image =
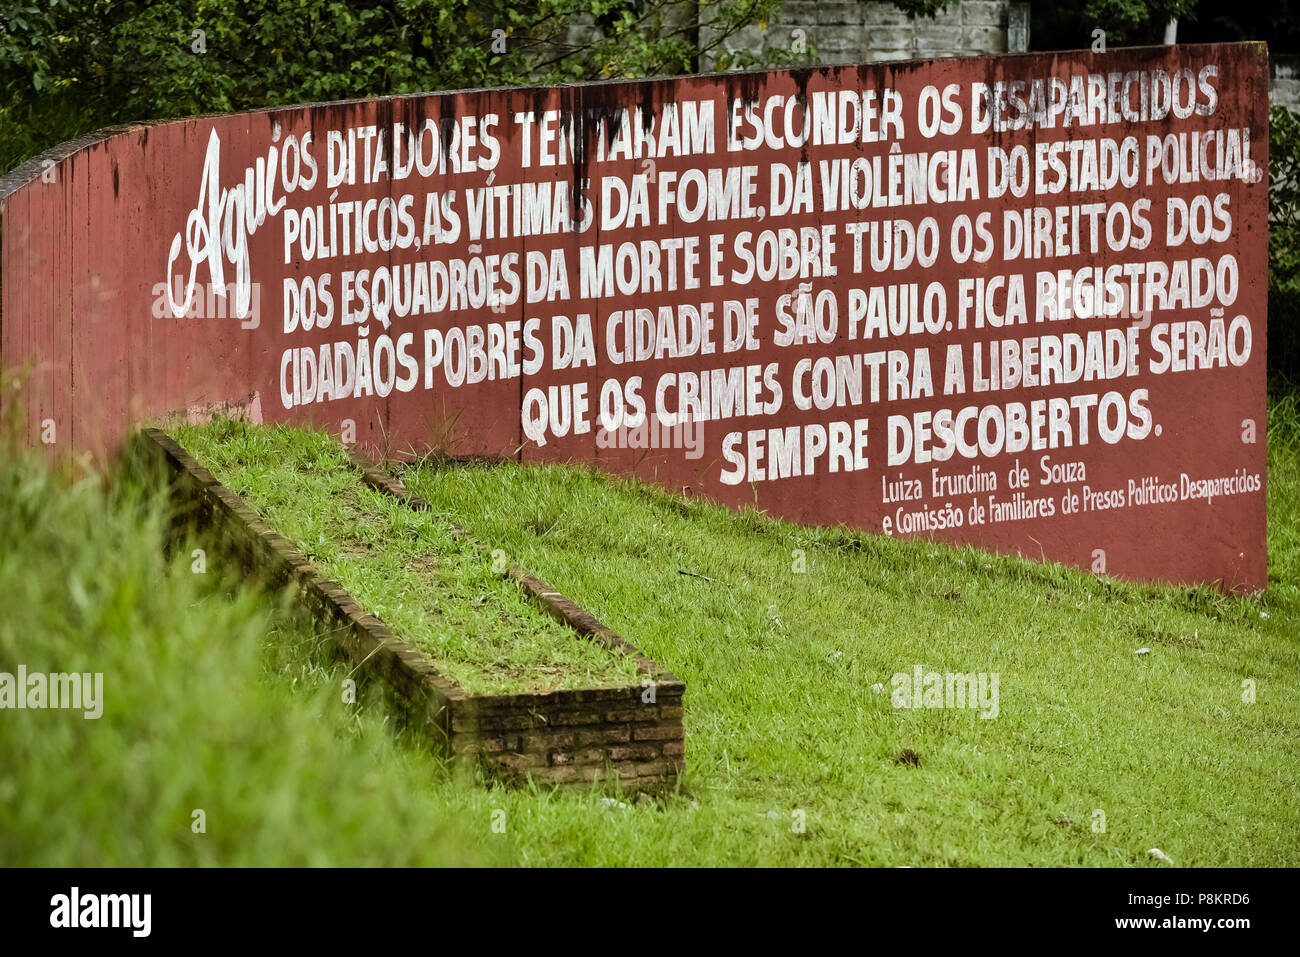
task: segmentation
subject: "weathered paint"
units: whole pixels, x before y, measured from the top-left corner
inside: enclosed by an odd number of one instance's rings
[[[485,185],[489,174],[477,170],[338,187],[338,202],[413,194],[417,230],[427,191],[457,190],[463,235],[455,244],[304,262],[285,255],[283,213],[268,218],[249,239],[249,271],[260,292],[260,324],[254,329],[234,318],[154,318],[156,284],[165,282],[170,244],[198,203],[205,153],[214,130],[220,142],[219,187],[228,190],[273,149],[310,131],[320,175],[312,190],[278,195],[296,210],[332,202],[324,182],[326,131],[497,114],[501,159],[492,173],[494,185],[549,180],[599,196],[600,178],[757,164],[757,204],[768,203],[772,164],[888,155],[894,141],[728,152],[722,147],[730,106],[839,90],[897,90],[904,108],[901,152],[975,148],[982,198],[987,184],[984,149],[1067,139],[1160,135],[1249,127],[1251,161],[1266,169],[1268,141],[1268,68],[1262,43],[930,61],[535,89],[452,93],[317,105],[126,127],[64,146],[0,179],[0,352],[7,370],[29,370],[22,390],[0,401],[19,404],[32,443],[53,419],[60,448],[111,454],[135,421],[174,410],[237,404],[268,420],[322,425],[337,434],[352,419],[360,445],[383,452],[436,449],[459,455],[514,456],[529,461],[582,460],[736,506],[755,502],[770,513],[810,524],[839,524],[879,531],[904,511],[978,506],[990,493],[934,496],[930,470],[993,472],[1002,502],[1021,491],[1053,500],[1053,516],[971,524],[922,534],[1071,564],[1132,578],[1214,583],[1236,590],[1265,586],[1265,379],[1267,180],[1139,185],[1126,189],[866,209],[856,214],[824,210],[816,180],[812,212],[744,220],[655,223],[656,187],[650,189],[652,225],[629,229],[486,239],[470,250],[464,191]],[[943,396],[945,348],[1063,332],[1131,326],[1124,319],[1076,320],[870,339],[848,339],[848,289],[899,283],[941,282],[953,320],[959,280],[1002,273],[1026,274],[1032,312],[1035,271],[1230,254],[1239,266],[1239,291],[1224,317],[1246,316],[1254,342],[1241,366],[1159,375],[1147,371],[1150,329],[1141,330],[1140,374],[1123,380]],[[422,364],[414,391],[337,399],[286,410],[281,403],[281,359],[287,349],[358,339],[356,326],[283,332],[283,278],[332,273],[337,313],[342,270],[563,248],[572,299],[394,319],[391,335],[412,331],[421,364],[424,330],[538,318],[549,364],[552,314],[593,316],[597,362],[578,371],[551,369],[452,389],[438,376],[426,391]],[[689,459],[682,449],[598,448],[597,429],[536,444],[523,435],[520,405],[530,389],[586,381],[594,414],[604,380],[640,375],[648,405],[660,375],[775,362],[785,398],[778,412],[702,422],[703,456]],[[916,128],[917,101],[923,87],[960,84],[959,103],[970,110],[970,83],[1189,68],[1194,72],[1214,64],[1217,106],[1212,114],[1108,125],[980,133],[968,128],[927,139]],[[1125,396],[1144,387],[1156,434],[1117,441],[927,463],[885,464],[889,416],[1117,390]],[[707,236],[779,227],[835,225],[837,276],[809,281],[834,294],[841,318],[834,342],[778,347],[773,342],[776,301],[799,281],[709,284]],[[958,265],[947,254],[955,217],[991,210],[997,236],[1004,208],[1149,199],[1155,240],[1145,249]],[[719,327],[723,299],[758,299],[759,349],[616,365],[604,355],[604,319],[616,309],[714,303]],[[792,402],[791,375],[799,359],[921,347],[931,350],[936,395],[800,412]],[[830,473],[823,455],[813,475],[725,485],[724,437],[747,431],[868,419],[868,469]],[[700,289],[578,300],[580,245],[701,236]],[[664,103],[713,100],[719,149],[712,155],[598,162],[596,138],[621,107],[641,107],[643,124],[661,120]],[[854,275],[846,223],[936,218],[943,251],[934,267]],[[1163,238],[1166,200],[1227,194],[1232,235],[1204,246],[1168,247]],[[521,130],[510,117],[551,110],[582,130],[575,164],[520,168]],[[1260,482],[1248,492],[1149,505],[1129,503],[1129,480],[1231,477],[1243,471]],[[1063,515],[1064,497],[1120,489],[1123,507]],[[1040,485],[1040,456],[1082,464],[1087,477]],[[923,481],[921,501],[887,502],[887,481],[899,477]],[[1156,313],[1151,322],[1210,321],[1208,307]],[[1017,463],[1030,473],[1025,491],[1007,484]],[[376,342],[384,329],[372,319],[366,336]],[[1258,441],[1242,441],[1253,421]],[[52,158],[53,182],[41,175]]]

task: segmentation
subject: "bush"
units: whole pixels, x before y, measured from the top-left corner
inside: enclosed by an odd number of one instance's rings
[[[1271,111],[1269,247],[1269,295],[1268,364],[1272,374],[1290,380],[1300,379],[1300,118],[1286,108],[1276,107]]]
[[[142,3],[101,0],[46,0],[13,4],[0,20],[0,170],[61,141],[115,123],[303,103],[430,91],[681,73],[693,69],[705,31],[708,50],[722,50],[736,31],[775,14],[779,0],[385,0],[238,0],[221,3],[181,0]],[[725,65],[752,65],[756,57],[727,56]]]

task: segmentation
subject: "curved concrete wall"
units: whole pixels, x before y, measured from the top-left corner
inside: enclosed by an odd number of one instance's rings
[[[797,520],[973,543],[1130,577],[1215,582],[1234,589],[1264,586],[1266,187],[1268,68],[1262,44],[928,61],[526,90],[462,92],[307,106],[128,127],[64,147],[13,172],[0,183],[0,353],[8,370],[27,369],[24,388],[0,400],[21,405],[30,441],[109,455],[134,422],[169,411],[235,405],[267,421],[314,422],[372,449],[578,461]],[[1161,285],[1152,316],[1048,319],[1048,294],[1082,296],[1092,267],[1136,270]],[[1031,349],[1110,348],[1122,371],[1095,379],[1002,388],[991,379],[991,362]],[[695,391],[707,420],[676,429],[601,428],[601,409],[679,413]],[[1025,192],[990,190],[992,150],[1026,157]],[[1088,170],[1089,157],[1131,148],[1136,177],[1128,187]],[[1202,204],[1201,243],[1167,234],[1167,206]],[[1219,269],[1210,299],[1174,290],[1200,257]],[[980,117],[982,91],[1001,91],[1005,124],[993,129]],[[1120,239],[1089,245],[1095,208]],[[363,306],[374,285],[395,296],[384,315]],[[1026,220],[1037,239],[1029,256],[1012,248]],[[917,232],[934,262],[899,250]],[[1007,301],[1016,277],[1026,288],[1022,316]],[[335,183],[330,170],[344,154],[356,160]],[[661,356],[635,354],[653,337]],[[1180,357],[1152,369],[1174,343]],[[889,261],[871,259],[896,239]],[[1054,192],[1061,174],[1077,188]]]

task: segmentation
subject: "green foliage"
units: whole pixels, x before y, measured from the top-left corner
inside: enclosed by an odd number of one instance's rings
[[[1108,44],[1143,42],[1158,42],[1162,39],[1164,27],[1170,19],[1190,20],[1194,18],[1198,0],[1089,0],[1084,9],[1085,20],[1106,31]]]
[[[90,130],[114,123],[301,103],[428,91],[682,73],[725,45],[742,28],[775,15],[779,0],[462,0],[268,0],[128,2],[117,0],[29,0],[0,5],[0,164],[7,168],[31,153]],[[758,65],[755,56],[727,57],[721,67]]]
[[[1300,381],[1300,118],[1286,108],[1274,107],[1270,116],[1269,308],[1269,366],[1274,373]]]

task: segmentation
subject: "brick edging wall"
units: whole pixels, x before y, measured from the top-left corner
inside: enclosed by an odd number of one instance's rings
[[[518,564],[510,564],[505,573],[535,602],[557,620],[615,652],[635,657],[639,672],[649,680],[641,687],[574,693],[581,697],[547,714],[537,707],[535,698],[567,694],[477,697],[453,719],[453,733],[474,731],[480,737],[467,747],[500,748],[501,762],[518,771],[531,773],[542,767],[549,780],[589,780],[591,770],[607,762],[616,767],[620,779],[675,776],[684,759],[683,698],[686,685],[584,609]],[[430,504],[410,491],[401,479],[385,471],[355,451],[351,457],[367,485],[392,496],[419,511],[432,511]],[[467,537],[462,527],[452,526],[457,537]],[[488,547],[476,542],[481,551]]]
[[[583,609],[517,565],[506,572],[535,601],[557,619],[608,648],[635,656],[644,684],[500,695],[470,695],[440,673],[431,661],[358,604],[341,585],[323,576],[293,544],[273,530],[237,495],[220,483],[171,437],[159,429],[144,429],[134,438],[128,457],[136,464],[164,475],[176,510],[173,531],[199,530],[210,536],[262,585],[272,588],[292,587],[300,606],[324,626],[341,650],[363,667],[383,677],[410,706],[439,749],[453,758],[479,761],[499,777],[566,784],[616,778],[626,790],[651,790],[671,786],[684,766],[683,698],[685,685]],[[431,509],[397,479],[354,457],[364,483],[400,498],[414,509]]]

